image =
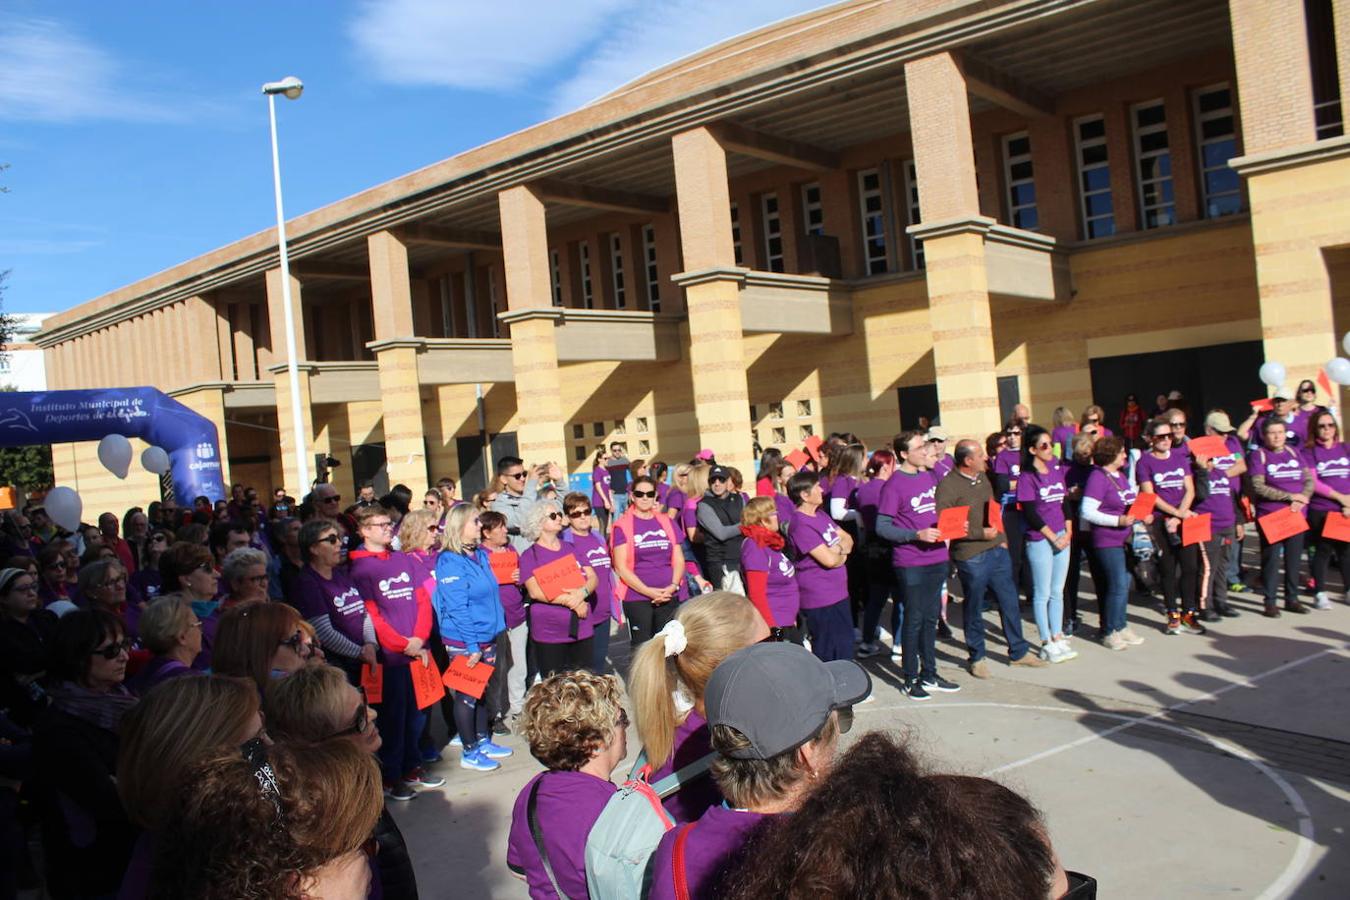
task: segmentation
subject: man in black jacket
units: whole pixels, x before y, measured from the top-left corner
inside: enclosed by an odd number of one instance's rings
[[[729,473],[723,466],[714,466],[709,472],[709,491],[697,502],[696,513],[699,530],[703,537],[707,569],[704,576],[720,590],[745,594],[740,575],[740,548],[743,537],[740,531],[741,514],[745,500],[739,493],[730,490]]]

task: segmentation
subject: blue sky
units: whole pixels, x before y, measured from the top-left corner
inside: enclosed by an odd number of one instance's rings
[[[816,0],[502,0],[356,0],[283,4],[242,1],[229,3],[0,0],[0,162],[11,166],[0,177],[0,270],[11,269],[3,299],[7,312],[57,312],[274,224],[266,108],[258,86],[291,73],[304,79],[306,90],[299,102],[278,101],[286,211],[289,218],[576,107],[649,70],[731,36],[827,3]]]

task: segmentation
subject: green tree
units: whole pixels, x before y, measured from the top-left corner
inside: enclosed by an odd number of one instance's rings
[[[0,485],[14,485],[22,488],[27,492],[52,486],[54,479],[51,446],[46,444],[29,446],[0,448]],[[10,270],[0,270],[0,353],[6,352],[13,333],[14,320],[3,309],[4,283]],[[13,386],[0,386],[0,391],[14,391]],[[9,188],[0,183],[0,194],[7,193]],[[8,168],[8,164],[0,164],[0,174]]]

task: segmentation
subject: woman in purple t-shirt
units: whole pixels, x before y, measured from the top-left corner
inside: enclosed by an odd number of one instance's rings
[[[1040,425],[1028,425],[1025,430],[1024,449],[1016,495],[1025,526],[1026,552],[1032,579],[1034,616],[1042,644],[1041,655],[1045,661],[1055,663],[1064,662],[1079,655],[1071,648],[1063,630],[1063,592],[1069,563],[1072,526],[1066,519],[1065,506],[1067,500],[1066,467],[1055,457],[1055,447],[1050,434]]]
[[[1312,416],[1311,437],[1301,452],[1307,466],[1312,469],[1315,480],[1314,494],[1309,507],[1310,528],[1317,537],[1312,573],[1316,586],[1316,608],[1331,609],[1331,602],[1326,579],[1332,559],[1336,559],[1342,578],[1343,589],[1350,592],[1350,543],[1324,537],[1327,518],[1339,515],[1350,516],[1350,446],[1341,440],[1338,425],[1333,415],[1324,411]]]
[[[674,617],[678,604],[687,597],[684,575],[684,558],[677,529],[667,517],[657,511],[657,492],[655,483],[650,477],[643,475],[635,478],[630,492],[633,499],[628,511],[614,523],[611,536],[614,571],[619,580],[616,592],[629,623],[631,645],[636,646],[649,639]]]
[[[607,655],[610,638],[610,620],[613,608],[615,579],[610,552],[602,534],[595,528],[594,510],[584,494],[572,491],[563,498],[563,507],[567,520],[567,529],[563,533],[562,539],[571,545],[583,563],[593,568],[597,578],[596,590],[589,600],[591,607],[590,619],[593,629],[593,658],[590,668],[595,674],[605,674],[608,667]]]
[[[785,553],[786,546],[772,497],[755,497],[742,509],[740,529],[745,538],[740,548],[740,568],[747,595],[778,638],[800,644],[803,640],[797,622],[800,605],[800,593],[794,565]]]
[[[1211,515],[1211,539],[1199,545],[1201,556],[1201,605],[1207,605],[1201,616],[1207,621],[1216,621],[1221,617],[1235,617],[1240,614],[1228,603],[1228,567],[1229,553],[1239,553],[1245,528],[1236,515],[1236,500],[1242,477],[1247,469],[1241,444],[1234,434],[1228,415],[1219,409],[1207,414],[1205,421],[1206,435],[1223,437],[1226,453],[1214,456],[1192,454],[1192,471],[1197,485],[1207,485],[1207,495],[1193,506],[1196,512]],[[1207,579],[1203,574],[1206,569],[1210,572]]]
[[[1262,578],[1266,618],[1280,617],[1277,600],[1280,557],[1283,552],[1285,609],[1297,613],[1306,613],[1308,608],[1299,601],[1298,570],[1304,544],[1304,534],[1300,532],[1272,544],[1258,521],[1263,517],[1287,508],[1306,518],[1315,483],[1312,470],[1294,450],[1286,445],[1287,435],[1285,422],[1274,417],[1266,417],[1261,424],[1262,445],[1249,453],[1250,492],[1254,496],[1260,541]]]
[[[649,782],[654,782],[711,754],[709,731],[704,713],[703,692],[716,667],[732,653],[770,637],[770,630],[754,606],[743,596],[717,590],[680,605],[675,618],[654,638],[637,649],[630,668],[628,688],[637,728],[651,772]],[[664,808],[679,822],[691,821],[723,798],[712,779],[705,773],[663,801]]]
[[[560,540],[565,518],[557,500],[542,500],[531,507],[522,526],[522,536],[535,542],[520,555],[519,568],[521,582],[530,601],[528,607],[529,641],[534,650],[536,665],[541,677],[557,672],[586,668],[593,662],[593,626],[588,598],[595,591],[598,581],[595,570],[581,561],[572,546]],[[573,588],[545,590],[535,573],[542,568],[548,574],[570,572],[572,566],[577,570],[573,582],[579,577],[581,584]],[[545,582],[551,585],[554,581],[550,576]]]
[[[1145,641],[1127,627],[1126,613],[1131,579],[1125,563],[1125,546],[1136,519],[1128,512],[1138,493],[1123,470],[1126,460],[1126,450],[1122,440],[1113,436],[1100,439],[1093,450],[1093,460],[1097,467],[1090,472],[1084,485],[1080,511],[1081,522],[1090,528],[1092,548],[1104,577],[1104,585],[1099,590],[1103,643],[1108,649],[1120,651]],[[1143,519],[1146,525],[1154,521],[1151,515]]]
[[[1182,539],[1182,521],[1194,515],[1191,508],[1196,493],[1188,452],[1174,448],[1171,426],[1165,418],[1150,420],[1145,431],[1150,448],[1136,463],[1136,475],[1140,491],[1154,494],[1156,498],[1154,521],[1150,528],[1150,536],[1157,555],[1168,619],[1164,630],[1166,634],[1179,634],[1183,631],[1194,634],[1204,634],[1206,630],[1199,620],[1197,596],[1199,592],[1199,548],[1197,544],[1184,545]]]
[[[553,675],[534,687],[525,703],[519,727],[534,757],[548,770],[531,778],[514,802],[507,852],[507,865],[512,873],[527,883],[531,898],[588,897],[584,851],[589,831],[617,789],[609,778],[627,754],[627,719],[617,678],[580,671]]]
[[[597,448],[592,461],[592,485],[591,502],[596,512],[602,533],[607,530],[614,506],[611,487],[612,477],[607,467],[612,458],[606,445],[602,444]]]
[[[353,685],[360,683],[362,665],[376,665],[377,638],[359,590],[340,561],[342,554],[341,533],[331,521],[315,517],[306,523],[299,534],[299,545],[305,564],[297,581],[297,593],[293,600],[295,607],[315,631],[328,662],[342,668]]]
[[[860,518],[862,550],[868,587],[862,619],[862,642],[855,651],[858,658],[869,658],[885,651],[879,642],[881,617],[888,599],[893,601],[892,631],[893,642],[892,659],[898,661],[901,656],[901,629],[903,606],[894,568],[891,563],[891,545],[876,533],[877,516],[883,489],[894,471],[896,463],[895,455],[889,448],[878,448],[871,456],[865,469],[865,480],[855,493],[855,504]]]
[[[792,545],[802,613],[810,634],[813,653],[824,662],[852,658],[854,646],[846,564],[853,547],[853,539],[839,528],[832,518],[822,510],[823,492],[816,475],[811,472],[799,472],[789,481],[788,496],[797,507],[789,529],[789,539]]]

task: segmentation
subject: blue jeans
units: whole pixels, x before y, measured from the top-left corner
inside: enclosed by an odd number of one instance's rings
[[[626,492],[617,492],[612,496],[614,506],[613,515],[616,520],[623,515],[629,505],[630,495]]]
[[[377,707],[378,715],[375,722],[382,738],[382,744],[377,754],[381,765],[384,781],[392,783],[421,766],[419,738],[425,719],[417,707],[411,672],[408,665],[387,665],[383,667],[382,701]]]
[[[945,583],[948,566],[947,561],[928,565],[898,567],[897,576],[903,587],[904,605],[904,616],[902,632],[903,661],[902,672],[906,680],[936,677],[935,641],[937,624],[940,614],[942,588]]]
[[[1070,555],[1069,549],[1057,550],[1050,540],[1027,540],[1026,553],[1032,577],[1033,597],[1033,610],[1037,627],[1042,643],[1049,641],[1057,634],[1062,633],[1063,611],[1063,596]]]
[[[1105,589],[1098,589],[1101,596],[1100,608],[1102,612],[1102,629],[1104,636],[1123,630],[1126,626],[1126,611],[1128,602],[1130,578],[1125,561],[1125,547],[1093,548],[1106,581]]]
[[[851,609],[848,598],[844,598],[829,606],[801,610],[810,634],[813,653],[824,662],[852,659],[854,651],[853,632]]]
[[[964,632],[970,662],[974,663],[985,657],[985,637],[982,617],[987,593],[993,592],[997,605],[1011,660],[1021,659],[1028,651],[1029,647],[1022,634],[1018,594],[1013,580],[1011,560],[1005,546],[996,546],[968,560],[958,560],[955,565],[962,585],[964,598]]]

